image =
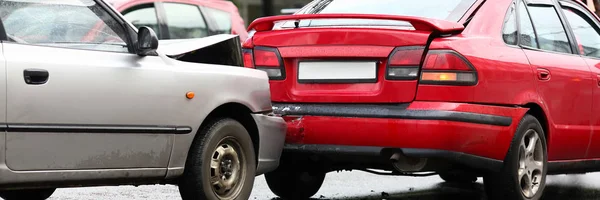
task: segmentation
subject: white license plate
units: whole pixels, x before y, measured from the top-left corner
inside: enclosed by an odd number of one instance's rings
[[[354,82],[377,81],[377,63],[373,61],[343,61],[337,62],[319,61],[311,62],[303,61],[305,62],[299,62],[298,71],[298,80],[301,82]]]

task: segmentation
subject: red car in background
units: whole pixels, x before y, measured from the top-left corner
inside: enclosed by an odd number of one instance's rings
[[[122,14],[126,20],[130,21],[135,27],[147,26],[153,28],[160,40],[173,39],[183,39],[198,38],[220,34],[230,34],[239,35],[241,41],[246,41],[248,34],[244,21],[241,17],[237,8],[232,2],[223,0],[118,0],[105,0]]]
[[[309,198],[319,190],[327,173],[340,170],[362,170],[378,174],[420,176],[437,174],[446,181],[469,183],[482,176],[489,199],[541,199],[547,174],[582,173],[600,170],[600,20],[582,2],[571,0],[438,0],[423,1],[401,0],[315,0],[295,14],[256,19],[249,27],[251,37],[243,44],[244,66],[262,70],[269,74],[274,111],[288,121],[286,144],[279,169],[265,176],[271,191],[285,199]]]

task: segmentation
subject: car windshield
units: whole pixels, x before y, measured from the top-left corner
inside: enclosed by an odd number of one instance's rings
[[[458,21],[464,14],[477,0],[431,0],[425,1],[403,0],[372,0],[368,1],[362,0],[315,0],[300,10],[295,14],[348,14],[352,13],[365,14],[376,14],[397,15],[421,17],[444,20],[454,21]],[[299,23],[299,27],[339,26],[410,26],[410,23],[388,20],[375,20],[353,19],[320,19],[316,20],[303,20]],[[293,26],[293,23],[289,22],[282,26],[286,27]]]
[[[50,1],[30,0],[9,0],[7,1],[0,1],[0,17],[4,25],[7,34],[10,39],[30,44],[40,44],[56,46],[94,46],[94,48],[110,48],[126,48],[126,44],[123,36],[116,33],[111,28],[107,26],[103,18],[109,17],[104,13],[98,11],[98,6],[93,0],[54,0]]]

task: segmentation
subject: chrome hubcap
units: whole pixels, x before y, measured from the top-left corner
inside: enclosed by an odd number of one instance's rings
[[[542,144],[538,134],[534,129],[529,129],[525,134],[520,144],[519,151],[519,160],[518,177],[523,195],[528,198],[532,198],[538,192],[542,179],[542,174],[544,165],[543,158],[544,154]]]
[[[237,187],[244,176],[244,171],[241,164],[242,163],[243,155],[238,155],[238,150],[240,146],[234,139],[224,139],[212,154],[210,165],[210,183],[215,194],[222,198],[235,197],[238,192],[240,187]]]

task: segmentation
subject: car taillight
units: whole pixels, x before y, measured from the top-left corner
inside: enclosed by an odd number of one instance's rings
[[[457,52],[449,50],[429,50],[423,64],[420,83],[423,84],[452,85],[473,85],[477,84],[477,74],[474,68],[469,61]]]
[[[285,73],[284,69],[283,60],[276,48],[262,47],[255,47],[253,50],[247,49],[244,50],[244,60],[245,66],[251,68],[255,68],[266,72],[271,80],[281,80],[285,79]]]
[[[424,51],[424,47],[420,46],[411,46],[409,47],[399,47],[394,50],[388,60],[388,65],[386,75],[387,80],[413,80],[417,79],[419,71],[420,62]]]
[[[252,49],[242,49],[243,61],[245,67],[250,68],[254,68],[254,63]]]

